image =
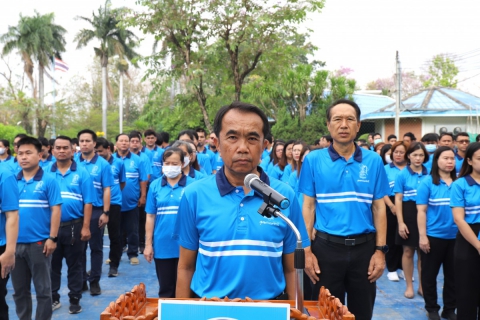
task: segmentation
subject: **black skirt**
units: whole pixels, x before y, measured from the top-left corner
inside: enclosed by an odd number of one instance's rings
[[[407,239],[403,239],[399,234],[397,229],[395,244],[400,245],[407,246],[416,248],[419,247],[419,235],[417,217],[417,209],[415,201],[403,201],[402,204],[403,219],[408,229],[409,233]]]

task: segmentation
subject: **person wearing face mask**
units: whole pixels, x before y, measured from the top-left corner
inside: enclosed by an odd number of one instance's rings
[[[424,144],[425,148],[430,156],[428,162],[427,162],[423,165],[427,168],[428,172],[430,172],[432,167],[433,155],[437,148],[439,137],[436,133],[427,133],[422,137],[421,142]]]
[[[186,141],[182,141],[178,140],[172,144],[172,146],[181,149],[184,153],[184,163],[182,168],[182,172],[190,177],[195,180],[202,180],[205,176],[199,169],[199,165],[197,161],[193,161],[193,152],[197,151],[192,147],[190,143],[192,143],[190,140]]]
[[[146,230],[146,246],[144,252],[145,259],[150,263],[154,260],[159,284],[159,298],[175,298],[176,289],[177,269],[179,254],[179,246],[176,240],[171,237],[173,233],[180,201],[182,197],[184,188],[195,180],[183,173],[182,168],[185,163],[184,150],[173,146],[164,152],[163,157],[163,176],[152,183],[148,191],[146,207],[147,216],[145,228]]]
[[[1,166],[6,168],[13,173],[15,173],[16,164],[14,163],[14,159],[15,159],[11,154],[9,141],[4,139],[0,139],[0,166]]]
[[[384,164],[385,165],[389,164],[392,162],[391,157],[391,149],[392,145],[390,144],[384,144],[380,150],[380,155]]]

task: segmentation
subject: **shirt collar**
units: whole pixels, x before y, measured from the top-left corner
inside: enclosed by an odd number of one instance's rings
[[[338,154],[338,153],[333,147],[333,142],[328,148],[328,152],[333,162],[343,157]],[[362,151],[360,147],[354,142],[355,147],[355,151],[353,155],[354,160],[358,162],[361,162],[363,157]]]
[[[125,157],[126,158],[131,158],[131,153],[129,150]],[[118,152],[117,150],[116,154],[117,152],[117,157],[121,159],[123,159],[123,158]]]
[[[427,175],[428,173],[428,172],[427,168],[423,165],[422,166],[422,175]],[[409,172],[412,175],[417,173],[413,171],[409,165],[406,166],[408,167],[406,167]]]
[[[76,171],[77,169],[77,165],[75,161],[73,159],[70,167],[70,171]],[[51,167],[51,172],[56,172],[58,168],[58,164],[57,166],[58,161],[57,161],[53,163]]]
[[[98,154],[94,154],[93,158],[88,162],[95,164],[96,163],[99,156]],[[82,155],[81,153],[79,158],[81,162],[86,161],[83,157],[83,153]]]
[[[459,155],[458,152],[455,152],[455,157],[459,160],[463,160],[464,158]]]
[[[8,161],[13,157],[11,155],[8,155],[4,161]]]
[[[478,184],[471,176],[472,175],[468,175],[466,176],[465,177],[465,178],[469,186],[479,185]]]
[[[222,167],[215,175],[217,186],[222,197],[236,189],[236,187],[230,184],[224,172],[224,167]],[[270,185],[270,181],[268,176],[263,170],[261,167],[257,166],[257,170],[260,174],[260,180],[267,184],[268,185]]]
[[[396,167],[393,162],[392,162],[388,165],[392,168]]]
[[[182,173],[182,176],[178,182],[178,186],[185,187],[187,179],[187,176]],[[164,175],[162,176],[161,185],[162,187],[166,186],[168,182],[167,179],[168,178]]]
[[[113,155],[114,154],[111,154],[109,159],[106,161],[110,164],[112,164],[114,159],[112,158],[114,158]]]
[[[192,167],[190,167],[188,175],[192,178],[195,178],[195,169]]]
[[[53,158],[52,154],[49,154],[49,155],[46,160],[47,161],[52,161],[52,156]]]
[[[44,171],[43,170],[40,166],[37,172],[33,178],[34,181],[40,181],[42,179]],[[23,177],[23,170],[21,170],[17,175],[17,180],[21,180]]]

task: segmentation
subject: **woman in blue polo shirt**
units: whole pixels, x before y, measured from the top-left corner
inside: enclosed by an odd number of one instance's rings
[[[273,147],[272,152],[271,152],[269,157],[263,159],[260,165],[269,176],[272,177],[273,172],[275,169],[275,167],[279,162],[282,157],[283,153],[283,149],[285,144],[283,140],[276,140]]]
[[[427,162],[429,157],[425,148],[422,143],[414,142],[408,148],[405,155],[405,159],[409,164],[396,178],[394,187],[395,199],[395,207],[398,223],[398,233],[396,236],[396,245],[403,245],[402,266],[407,286],[404,296],[411,300],[415,295],[413,287],[414,253],[418,248],[419,242],[416,201],[417,193],[417,189],[423,179],[428,176],[427,170],[423,164]],[[421,274],[421,257],[417,250],[418,264],[417,262],[418,273]],[[418,294],[423,295],[421,279],[419,275],[419,285]]]
[[[298,141],[293,144],[292,152],[294,163],[295,170],[291,173],[289,178],[288,183],[294,190],[297,197],[299,203],[301,209],[302,208],[303,202],[303,194],[298,192],[298,182],[304,157],[310,152],[309,146],[302,141]]]
[[[452,209],[454,220],[460,232],[457,235],[454,253],[455,280],[457,309],[457,318],[463,320],[478,319],[480,312],[480,239],[479,230],[480,232],[480,143],[475,142],[469,145],[467,149],[461,169],[458,176],[459,178],[452,184],[450,202]]]
[[[417,199],[419,243],[422,267],[421,276],[425,308],[429,314],[429,319],[440,319],[439,312],[440,307],[437,302],[437,276],[442,265],[444,276],[442,318],[451,319],[455,318],[456,303],[455,299],[454,268],[454,253],[455,239],[458,229],[453,220],[452,211],[450,207],[450,192],[452,183],[456,180],[455,155],[451,147],[441,146],[436,150],[432,156],[430,176],[424,179],[417,190]]]
[[[385,169],[389,183],[390,190],[389,195],[385,196],[384,199],[386,207],[387,223],[387,228],[386,243],[389,247],[389,251],[385,255],[386,264],[388,272],[387,277],[390,281],[399,281],[399,276],[396,270],[402,270],[402,264],[403,246],[395,244],[398,227],[398,221],[396,215],[394,186],[397,176],[407,165],[405,158],[406,151],[408,147],[403,141],[399,141],[394,143],[389,151],[391,151],[389,156],[392,161],[388,164],[385,165]],[[400,277],[404,278],[402,271],[400,272]]]
[[[285,143],[283,150],[282,155],[277,165],[274,166],[274,169],[270,176],[277,179],[282,181],[287,182],[292,170],[294,164],[293,161],[293,156],[292,151],[295,140],[290,140]]]
[[[199,180],[204,178],[205,176],[200,170],[198,163],[193,162],[194,151],[196,154],[196,149],[193,148],[188,141],[183,140],[179,140],[172,144],[172,148],[173,147],[181,149],[184,153],[184,163],[182,169],[183,174],[188,176],[195,180]]]
[[[148,262],[155,261],[156,271],[159,284],[159,297],[170,298],[175,298],[175,291],[177,275],[177,268],[179,253],[179,246],[176,240],[172,239],[172,235],[176,220],[178,208],[183,194],[183,189],[194,180],[182,173],[182,167],[184,163],[184,153],[180,148],[172,147],[164,151],[163,160],[163,176],[152,183],[149,188],[145,210],[147,214],[146,225],[146,246],[144,252],[144,257]]]

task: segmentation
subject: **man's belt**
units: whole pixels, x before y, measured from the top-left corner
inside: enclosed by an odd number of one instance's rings
[[[320,238],[333,243],[340,244],[347,246],[353,246],[362,244],[367,242],[375,238],[376,233],[372,233],[350,236],[346,237],[331,235],[317,230],[316,233],[316,237]]]
[[[63,222],[60,223],[60,228],[70,226],[72,225],[83,221],[83,218],[79,218],[77,219],[71,220]]]

